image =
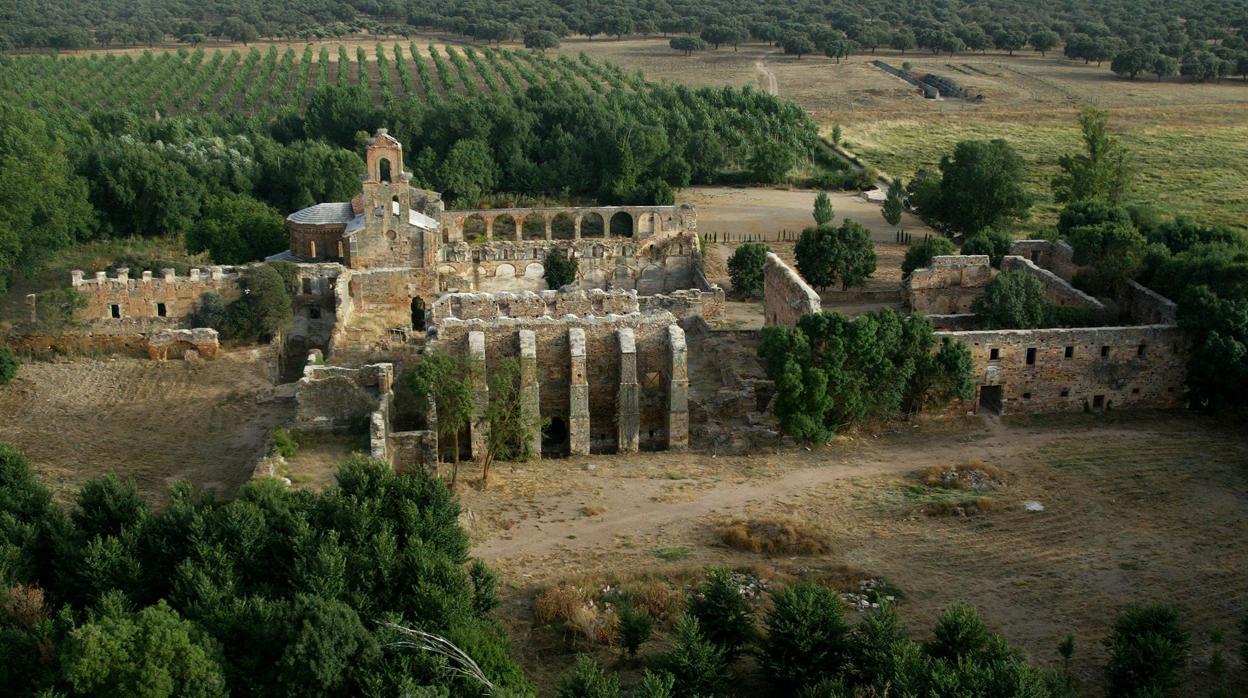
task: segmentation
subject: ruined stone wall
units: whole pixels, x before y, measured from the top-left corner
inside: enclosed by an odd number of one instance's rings
[[[1151,325],[1145,326],[1100,328],[937,332],[938,337],[948,336],[968,346],[974,360],[975,399],[953,407],[956,412],[975,412],[984,409],[985,388],[1000,387],[1004,413],[1038,413],[1082,410],[1085,403],[1091,408],[1167,408],[1183,406],[1188,344],[1183,332],[1171,325]]]
[[[1038,279],[1044,287],[1046,298],[1052,303],[1062,306],[1087,306],[1095,311],[1105,311],[1105,306],[1101,302],[1089,295],[1075,288],[1067,281],[1051,270],[1042,268],[1028,258],[1008,254],[1002,261],[1002,271],[1017,271]]]
[[[546,291],[540,292],[453,293],[443,295],[435,301],[432,311],[433,322],[440,322],[448,318],[491,320],[497,317],[528,318],[547,317],[558,318],[568,315],[591,315],[626,314],[639,311],[638,297],[635,291],[605,291],[594,289],[589,291]]]
[[[914,270],[902,282],[906,302],[913,313],[926,314],[946,315],[970,313],[975,299],[982,295],[994,275],[988,255],[948,255],[933,257],[929,267]]]
[[[802,315],[821,312],[820,297],[797,273],[773,253],[768,253],[764,265],[764,305],[766,325],[794,326]]]
[[[629,238],[591,239],[568,241],[496,241],[476,243],[458,242],[441,245],[438,260],[438,291],[445,292],[547,291],[544,262],[553,249],[561,249],[578,263],[576,287],[583,289],[635,290],[644,295],[698,287],[695,271],[698,267],[698,242],[695,234],[681,232],[641,241]]]
[[[463,241],[532,240],[560,240],[603,239],[618,237],[640,239],[672,232],[696,232],[696,209],[690,205],[675,206],[571,207],[547,208],[513,208],[445,211],[441,216],[442,242],[449,244]]]
[[[177,327],[183,319],[192,314],[201,295],[207,292],[219,293],[227,304],[240,296],[241,267],[213,266],[205,273],[199,269],[191,269],[189,276],[177,276],[172,269],[164,269],[158,276],[145,270],[136,278],[131,278],[128,269],[119,269],[115,276],[109,277],[106,272],[97,272],[93,278],[86,279],[81,271],[71,271],[71,286],[86,298],[86,306],[75,312],[75,320],[96,325],[108,325],[142,331],[163,327]]]
[[[295,427],[306,430],[342,430],[362,427],[371,428],[373,413],[379,410],[383,401],[390,395],[393,385],[393,366],[389,364],[373,364],[355,368],[317,364],[309,362],[296,386],[295,394],[297,406]]]
[[[410,325],[412,318],[412,300],[419,298],[426,308],[432,305],[435,296],[433,277],[422,270],[409,268],[347,270],[348,294],[351,301],[352,309],[346,320],[341,321],[345,326],[384,331],[390,328]]]
[[[1119,287],[1118,300],[1120,311],[1133,322],[1140,324],[1177,324],[1177,304],[1160,294],[1132,280]]]
[[[1065,241],[1035,240],[1016,240],[1012,244],[1008,254],[1028,259],[1040,267],[1051,271],[1066,281],[1070,281],[1081,268],[1073,262],[1073,250]]]
[[[495,318],[489,321],[448,318],[439,323],[438,337],[433,346],[457,355],[474,357],[488,368],[507,358],[520,359],[526,387],[541,417],[567,434],[565,442],[546,444],[552,451],[566,453],[613,452],[651,448],[680,447],[687,442],[687,419],[675,418],[676,430],[672,431],[671,409],[687,410],[687,404],[671,400],[673,381],[687,381],[684,350],[673,352],[673,335],[683,344],[683,333],[670,313],[638,314],[570,317]],[[489,400],[487,392],[479,394],[479,401]],[[469,440],[477,447],[477,436]]]

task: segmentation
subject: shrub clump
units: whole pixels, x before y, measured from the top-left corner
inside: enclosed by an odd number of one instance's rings
[[[771,555],[813,555],[828,552],[826,540],[822,534],[808,525],[790,520],[767,518],[769,519],[734,520],[719,526],[716,531],[722,543],[732,548],[743,551]]]
[[[16,375],[18,368],[18,362],[17,357],[12,348],[4,346],[0,346],[0,386],[8,384]]]
[[[926,486],[959,489],[982,490],[993,490],[1006,485],[1007,475],[1003,470],[995,466],[978,461],[974,461],[963,465],[940,465],[928,467],[921,472],[920,478]]]
[[[734,291],[744,296],[756,296],[763,291],[763,272],[765,260],[770,248],[764,243],[745,243],[737,248],[727,262],[727,267]]]

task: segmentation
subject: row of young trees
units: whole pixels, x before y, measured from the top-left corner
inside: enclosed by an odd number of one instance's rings
[[[1056,649],[1064,661],[1060,669],[1041,671],[1029,666],[1021,653],[1008,645],[1004,638],[991,632],[975,608],[958,604],[943,611],[926,642],[916,642],[903,624],[894,604],[883,599],[855,625],[846,621],[838,592],[817,582],[804,581],[773,590],[764,604],[756,604],[741,593],[739,577],[727,568],[710,568],[690,594],[686,610],[674,623],[675,636],[669,649],[650,660],[641,681],[627,694],[621,691],[619,680],[583,654],[561,681],[558,698],[665,698],[732,695],[730,684],[742,670],[740,659],[753,654],[757,673],[773,694],[821,698],[885,695],[924,696],[939,698],[995,697],[1072,698],[1081,692],[1069,669],[1075,649],[1073,636],[1065,638]],[[1104,642],[1109,655],[1105,667],[1108,695],[1118,698],[1172,695],[1181,685],[1191,650],[1191,638],[1174,607],[1156,604],[1129,607],[1120,612]],[[653,620],[625,599],[618,609],[620,642],[631,657],[650,636]],[[1226,683],[1227,659],[1219,647],[1220,670],[1211,662],[1211,673],[1219,683],[1215,695],[1231,695]]]
[[[500,626],[488,615],[497,602],[492,572],[468,557],[468,538],[457,522],[459,506],[444,484],[423,471],[397,475],[389,465],[357,456],[340,468],[336,485],[320,493],[292,490],[270,480],[247,484],[233,500],[221,501],[181,483],[172,489],[167,507],[152,510],[130,484],[111,477],[86,483],[67,509],[55,503],[17,450],[0,445],[0,657],[0,684],[14,696],[262,696],[531,695]],[[431,650],[433,636],[452,644],[476,662],[471,668],[451,652]]]
[[[185,235],[189,253],[207,252],[218,263],[242,263],[285,249],[282,215],[317,202],[347,200],[357,192],[363,136],[382,125],[414,149],[407,163],[417,185],[444,192],[451,203],[470,206],[498,191],[565,200],[591,196],[603,203],[673,203],[675,189],[724,177],[765,182],[783,181],[795,166],[810,159],[817,136],[813,121],[797,106],[749,88],[699,89],[631,83],[616,75],[617,84],[596,92],[573,83],[530,81],[527,89],[434,101],[392,99],[379,106],[362,87],[326,85],[312,94],[307,104],[268,118],[212,115],[147,118],[127,109],[105,109],[74,113],[55,111],[56,119],[5,104],[0,110],[0,204],[0,284],[15,272],[28,271],[51,252],[78,241],[134,235]]]

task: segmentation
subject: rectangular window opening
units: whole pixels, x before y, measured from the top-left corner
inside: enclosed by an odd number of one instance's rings
[[[1137,395],[1140,393],[1140,389],[1138,388],[1133,388],[1132,390],[1132,394]]]
[[[1109,356],[1110,347],[1106,345],[1101,347],[1100,355],[1104,358]]]
[[[1146,352],[1146,344],[1142,343],[1137,347],[1137,356],[1144,356]]]
[[[321,319],[321,309],[318,307],[309,307],[308,311],[308,315],[310,319],[316,320]]]
[[[1103,408],[1105,399],[1105,395],[1096,395],[1093,399],[1093,407],[1097,409]]]
[[[1026,365],[1034,365],[1036,361],[1036,356],[1037,348],[1028,348],[1026,355]]]
[[[1060,393],[1061,397],[1069,397],[1070,392],[1068,388],[1063,388]]]
[[[990,360],[999,360],[1000,356],[1000,348],[990,348]]]
[[[312,294],[312,278],[303,278],[302,281],[302,292],[305,294]]]
[[[1031,398],[1031,393],[1029,392],[1024,392],[1022,396],[1024,400],[1030,400]]]
[[[157,303],[157,313],[158,317],[167,317],[167,307],[165,303]]]
[[[1073,358],[1074,352],[1074,346],[1065,346],[1065,352],[1064,356],[1068,359]]]
[[[121,318],[121,306],[117,304],[113,304],[111,307],[111,317],[115,319]]]

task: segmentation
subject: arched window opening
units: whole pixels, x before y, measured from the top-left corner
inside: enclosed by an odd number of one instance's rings
[[[514,240],[516,231],[516,221],[510,214],[503,214],[495,218],[493,225],[493,235],[495,239],[502,240]]]
[[[379,162],[379,181],[387,183],[391,182],[391,164],[388,158],[381,158]]]
[[[463,237],[465,241],[472,243],[483,242],[486,236],[486,223],[484,218],[479,214],[472,214],[466,218],[463,224]]]
[[[604,237],[605,232],[603,216],[597,213],[591,212],[586,214],[582,217],[581,228],[581,238],[600,238]]]
[[[610,222],[610,234],[614,237],[633,237],[634,220],[631,214],[621,211],[613,215]]]
[[[423,331],[426,329],[425,308],[423,300],[419,296],[411,299],[410,307],[411,311],[411,324],[413,331]]]
[[[545,240],[545,217],[539,214],[534,214],[524,218],[522,235],[524,240]]]
[[[564,212],[556,215],[551,222],[552,239],[559,240],[572,240],[575,236],[575,221],[570,213]]]

